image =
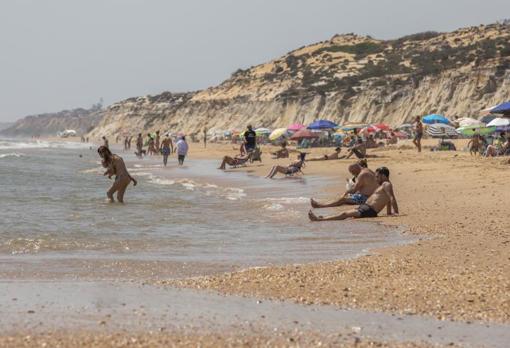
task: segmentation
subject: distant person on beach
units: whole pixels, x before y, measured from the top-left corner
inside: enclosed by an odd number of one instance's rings
[[[130,150],[129,149],[128,145],[129,139],[129,138],[127,135],[124,140],[124,151]]]
[[[109,143],[108,139],[104,136],[102,137],[103,141],[103,146],[106,146],[104,147],[109,148]]]
[[[321,156],[313,158],[308,159],[307,161],[319,161],[332,160],[336,160],[340,158],[339,156],[341,151],[341,147],[336,147],[334,152],[330,154],[328,154]]]
[[[188,151],[188,145],[186,141],[185,136],[183,136],[177,141],[176,145],[178,158],[178,164],[182,166],[183,164]]]
[[[203,129],[203,136],[204,148],[206,148],[207,144],[207,129],[205,126]]]
[[[249,152],[253,151],[255,148],[257,143],[257,139],[256,132],[253,130],[251,125],[248,125],[246,130],[244,134],[244,146],[246,151]]]
[[[173,143],[168,133],[165,137],[161,144],[161,148],[160,150],[163,156],[163,161],[165,168],[167,165],[169,155],[173,152]]]
[[[367,200],[375,191],[378,188],[379,184],[375,174],[373,171],[363,166],[367,162],[359,162],[351,165],[348,168],[349,172],[353,175],[353,179],[347,184],[348,187],[345,193],[337,199],[330,202],[322,203],[317,202],[315,199],[311,198],[311,206],[314,208],[320,208],[335,207],[345,205],[357,205],[364,204]]]
[[[417,116],[415,120],[414,128],[415,134],[413,141],[413,143],[416,147],[418,150],[418,152],[421,152],[422,149],[421,144],[421,140],[423,136],[423,124],[419,116]]]
[[[272,158],[275,159],[285,158],[289,158],[289,151],[287,148],[287,142],[285,141],[284,140],[281,144],[281,149],[278,150],[272,153]]]
[[[123,203],[124,194],[128,186],[132,181],[135,187],[138,181],[131,177],[128,171],[122,158],[116,154],[112,154],[110,150],[106,146],[102,146],[98,149],[98,153],[102,160],[102,165],[107,169],[104,175],[110,178],[115,174],[115,180],[111,187],[107,192],[107,196],[110,202],[114,203],[114,198],[113,196],[116,191],[117,194],[117,202]]]
[[[299,172],[301,172],[302,168],[304,165],[305,161],[306,153],[299,153],[297,157],[297,160],[293,162],[289,165],[284,167],[279,165],[273,166],[266,178],[272,179],[276,174],[280,173],[286,175],[293,175]]]
[[[136,143],[136,147],[137,151],[136,151],[135,155],[140,158],[143,156],[145,151],[143,149],[143,140],[142,133],[139,133],[137,139]]]
[[[219,168],[217,169],[224,170],[225,170],[227,164],[233,167],[242,165],[249,161],[252,156],[252,153],[243,153],[245,154],[241,154],[234,157],[226,156],[224,156],[221,164]]]
[[[128,150],[132,149],[131,148],[131,147],[133,136],[129,136],[128,141]]]
[[[482,145],[481,136],[477,134],[475,134],[472,139],[468,142],[467,147],[469,148],[470,154],[470,155],[474,155],[476,156],[479,152],[481,155],[481,149]]]
[[[361,137],[358,137],[356,143],[352,146],[349,149],[346,155],[345,155],[339,158],[342,159],[348,159],[354,154],[358,159],[362,159],[367,157],[366,150],[366,146]]]
[[[156,153],[159,153],[160,147],[160,143],[161,139],[160,136],[160,132],[158,129],[156,132],[155,141],[155,145]]]
[[[343,220],[349,218],[368,218],[377,217],[380,212],[386,207],[387,209],[387,215],[398,215],[399,213],[397,201],[393,190],[393,186],[389,180],[389,169],[385,167],[381,167],[376,170],[376,176],[379,186],[375,191],[368,199],[365,204],[361,204],[357,208],[343,212],[337,215],[325,216],[316,216],[311,209],[309,212],[309,217],[311,221],[324,221]]]
[[[155,143],[154,139],[150,133],[148,134],[147,135],[148,139],[147,143],[148,145],[147,154],[150,155],[154,155],[156,152]]]

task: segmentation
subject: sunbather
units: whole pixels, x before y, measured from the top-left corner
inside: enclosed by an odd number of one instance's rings
[[[299,153],[299,154],[296,161],[292,162],[290,165],[285,167],[280,165],[274,166],[272,168],[268,175],[265,177],[269,178],[273,178],[277,173],[279,173],[287,175],[292,175],[302,171],[301,170],[304,165],[304,164],[306,153]]]
[[[315,215],[310,209],[309,214],[310,221],[320,221],[343,220],[349,218],[354,218],[377,217],[378,213],[382,211],[387,206],[387,215],[398,215],[399,211],[397,202],[391,182],[389,180],[389,170],[385,167],[381,167],[376,170],[376,177],[379,184],[380,185],[364,204],[359,205],[357,208],[335,215],[324,217]]]
[[[349,148],[348,153],[344,156],[340,157],[343,159],[343,158],[348,159],[354,154],[358,159],[362,159],[366,157],[366,147],[364,143],[363,142],[362,138],[358,138],[356,144]]]
[[[334,160],[339,159],[339,155],[341,151],[341,147],[337,147],[333,153],[328,155],[328,154],[318,157],[308,159],[307,161],[319,161],[330,160]]]
[[[355,205],[364,204],[367,200],[375,191],[379,185],[377,181],[375,173],[362,165],[367,163],[359,161],[362,163],[356,163],[349,166],[348,171],[354,176],[352,185],[348,183],[348,187],[345,193],[336,199],[332,201],[324,203],[320,203],[312,198],[311,201],[312,208],[318,208],[335,207],[343,205]]]
[[[238,155],[234,157],[226,156],[225,155],[220,166],[218,169],[225,170],[227,164],[234,167],[237,166],[242,165],[249,161],[253,153],[254,152],[250,152],[242,155]]]
[[[287,143],[284,141],[281,145],[281,149],[272,153],[272,158],[275,159],[284,158],[288,158],[289,156],[289,152],[287,148]]]

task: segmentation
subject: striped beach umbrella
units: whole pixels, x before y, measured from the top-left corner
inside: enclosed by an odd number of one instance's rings
[[[432,124],[427,127],[427,134],[428,134],[433,137],[455,137],[459,136],[455,128],[449,125],[440,123],[435,123],[437,124]]]

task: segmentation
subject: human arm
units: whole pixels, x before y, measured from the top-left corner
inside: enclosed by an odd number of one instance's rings
[[[345,194],[353,194],[360,191],[365,184],[366,179],[367,175],[370,175],[367,173],[361,173],[356,179],[355,183],[350,189],[345,192]]]
[[[390,199],[390,200],[387,205],[387,215],[394,215],[398,215],[399,213],[398,204],[394,193],[392,184],[389,182],[385,182],[383,185],[383,189]],[[393,214],[392,213],[392,208],[393,210]]]

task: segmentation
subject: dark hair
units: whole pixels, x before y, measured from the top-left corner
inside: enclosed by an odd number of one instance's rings
[[[379,174],[386,176],[388,179],[390,175],[389,169],[388,168],[383,166],[384,167],[380,167],[376,169],[376,173]]]
[[[102,158],[102,154],[106,154],[109,157],[113,156],[112,155],[111,151],[107,148],[109,147],[104,146],[100,146],[97,150],[98,153]]]
[[[337,147],[336,146],[335,151],[341,151],[341,147]]]

